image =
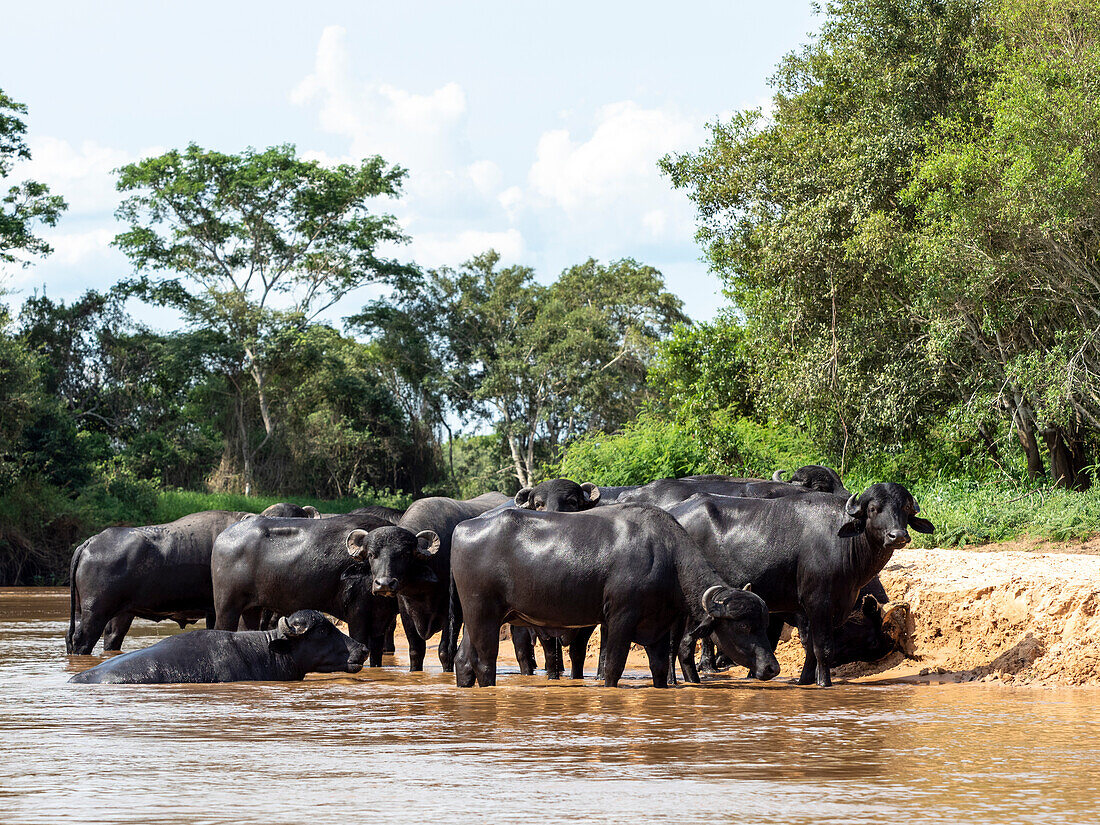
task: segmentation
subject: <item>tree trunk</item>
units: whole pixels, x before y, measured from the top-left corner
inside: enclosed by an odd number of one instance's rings
[[[1051,473],[1056,485],[1067,489],[1086,490],[1091,485],[1091,480],[1085,471],[1086,461],[1083,441],[1077,432],[1068,432],[1055,426],[1041,431],[1050,454],[1051,466]]]
[[[1045,474],[1045,467],[1036,437],[1036,423],[1030,407],[1021,395],[1017,395],[1015,408],[1013,412],[1013,421],[1018,438],[1026,457],[1029,479],[1033,481],[1039,477]]]

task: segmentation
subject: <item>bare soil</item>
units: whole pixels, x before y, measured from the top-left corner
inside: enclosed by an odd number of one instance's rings
[[[892,601],[909,605],[902,637],[910,657],[896,653],[877,663],[848,665],[834,671],[835,677],[867,681],[948,682],[979,681],[1037,685],[1100,685],[1100,557],[1087,550],[1073,553],[1000,550],[1005,545],[994,545],[999,550],[911,549],[897,552],[880,576]],[[777,651],[785,675],[798,673],[803,654],[796,634]]]

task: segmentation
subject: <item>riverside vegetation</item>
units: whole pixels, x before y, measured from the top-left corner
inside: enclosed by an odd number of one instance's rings
[[[557,475],[609,485],[706,472],[753,476],[816,462],[838,466],[852,490],[884,478],[905,483],[937,526],[936,544],[959,545],[1029,537],[1063,540],[1089,537],[1100,521],[1095,465],[1100,424],[1100,8],[1091,0],[837,0],[824,7],[820,32],[778,65],[769,111],[744,111],[713,123],[704,147],[660,161],[663,172],[698,206],[700,242],[731,303],[710,324],[691,323],[656,269],[634,260],[581,262],[548,282],[526,266],[505,265],[494,251],[430,271],[379,253],[405,237],[396,221],[377,207],[400,195],[406,172],[376,156],[333,168],[300,159],[293,145],[228,153],[191,145],[119,169],[118,247],[133,264],[133,273],[110,289],[65,302],[36,293],[0,313],[0,584],[63,581],[72,545],[109,523],[158,523],[202,508],[257,510],[280,499],[340,512],[365,503],[401,504],[434,493],[469,496]],[[0,266],[31,266],[50,250],[39,229],[64,220],[64,197],[21,175],[27,107],[0,91]],[[342,329],[318,319],[353,289],[371,283],[386,286],[385,297],[349,311]],[[176,310],[183,326],[168,333],[134,319],[142,302]]]

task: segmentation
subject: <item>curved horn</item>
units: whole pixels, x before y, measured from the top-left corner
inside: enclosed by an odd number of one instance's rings
[[[705,611],[710,615],[711,607],[711,603],[716,593],[726,588],[720,585],[714,585],[706,590],[703,594],[701,600],[702,605]]]
[[[423,559],[427,559],[433,556],[439,551],[441,538],[433,531],[427,529],[416,534],[417,543],[417,547],[415,552],[417,556]]]
[[[850,496],[846,503],[845,508],[846,513],[851,517],[856,517],[860,515],[862,511],[859,500],[860,498],[860,493],[855,493]]]
[[[297,634],[290,625],[286,616],[281,616],[278,621],[277,626],[277,630],[282,637],[291,637]]]
[[[752,584],[753,583],[749,582],[743,586],[742,590],[746,592],[752,592]]]
[[[310,505],[307,505],[302,508],[307,515],[308,518],[315,519],[320,519],[321,515],[320,511],[316,508]]]
[[[529,509],[534,509],[530,500],[531,493],[533,492],[533,488],[529,487],[522,488],[515,494],[514,501],[517,507]]]
[[[776,482],[783,482],[784,480],[783,478],[784,470],[780,469],[775,471],[772,476],[772,480]]]

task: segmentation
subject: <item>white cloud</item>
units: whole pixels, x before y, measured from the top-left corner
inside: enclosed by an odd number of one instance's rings
[[[115,189],[115,178],[113,170],[136,159],[127,152],[86,140],[76,147],[67,141],[51,137],[39,137],[31,140],[29,146],[33,159],[19,169],[19,176],[47,183],[53,193],[62,195],[69,204],[68,214],[85,214],[113,212],[120,199],[119,194]]]
[[[382,82],[356,82],[353,78],[345,30],[338,26],[328,26],[323,31],[318,45],[313,73],[300,82],[291,92],[291,101],[299,105],[317,104],[321,129],[350,139],[349,152],[355,159],[379,153],[388,161],[399,163],[411,169],[435,169],[448,166],[452,160],[466,112],[465,92],[457,83],[449,82],[425,94],[410,92]]]
[[[463,230],[457,232],[427,233],[414,236],[411,246],[411,254],[419,264],[430,267],[447,266],[457,267],[475,255],[491,249],[498,251],[506,263],[521,261],[526,251],[522,234],[515,228],[502,231]]]
[[[534,192],[554,203],[567,212],[588,211],[591,207],[611,202],[625,204],[640,195],[652,196],[667,193],[670,187],[657,170],[657,162],[665,153],[698,146],[701,136],[697,122],[670,110],[643,108],[631,100],[606,105],[599,111],[591,138],[577,143],[566,129],[545,132],[538,142],[535,161],[530,170],[529,183]],[[637,208],[651,207],[653,202],[635,201]]]
[[[107,227],[81,232],[51,234],[46,238],[54,250],[50,258],[51,263],[63,266],[69,266],[85,263],[92,259],[109,256],[114,253],[110,245],[116,234],[115,230]]]

